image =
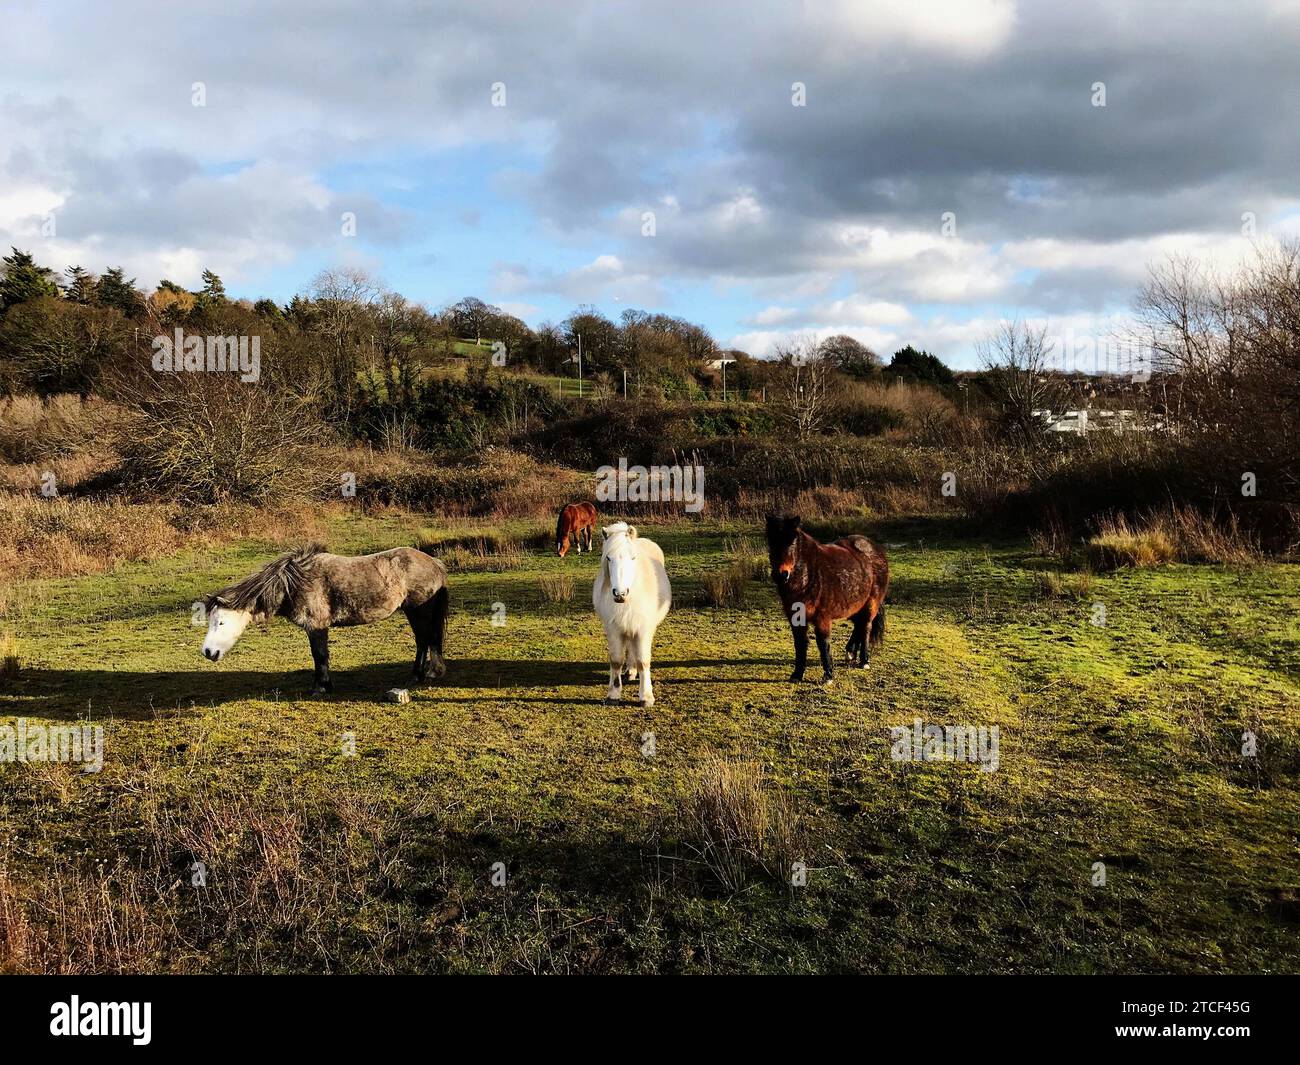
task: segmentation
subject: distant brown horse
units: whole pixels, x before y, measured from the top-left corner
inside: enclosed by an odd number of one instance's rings
[[[885,602],[889,581],[888,561],[883,551],[862,535],[851,535],[824,545],[802,530],[799,516],[766,516],[766,533],[773,579],[792,628],[795,650],[795,667],[790,680],[802,681],[806,664],[809,626],[814,630],[824,675],[823,683],[830,684],[833,674],[829,643],[832,622],[841,618],[851,618],[854,628],[846,648],[851,665],[868,668],[868,644],[877,645],[883,641],[885,622]]]
[[[576,543],[577,553],[581,553],[584,545],[589,552],[593,550],[593,537],[598,518],[596,509],[591,502],[570,503],[563,507],[559,515],[556,532],[556,545],[559,556],[563,557],[567,554],[571,540]]]

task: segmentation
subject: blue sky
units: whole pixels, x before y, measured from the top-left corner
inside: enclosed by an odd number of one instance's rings
[[[762,355],[790,336],[849,333],[885,354],[908,342],[927,347],[957,367],[974,365],[978,340],[1010,316],[1048,322],[1055,331],[1102,337],[1121,325],[1149,265],[1179,253],[1227,270],[1251,253],[1252,243],[1298,232],[1300,148],[1288,124],[1300,97],[1300,12],[1279,0],[1138,6],[1113,0],[1065,7],[1042,0],[830,0],[814,4],[506,3],[364,4],[235,0],[218,12],[138,3],[49,5],[17,0],[6,20],[18,48],[0,81],[0,241],[33,250],[48,265],[125,266],[147,287],[164,277],[194,286],[203,267],[216,269],[234,295],[288,300],[325,267],[350,264],[432,309],[474,294],[538,324],[592,303],[614,318],[629,306],[675,314],[706,325],[718,341]],[[341,235],[342,213],[356,214],[357,236]],[[645,211],[655,214],[655,235],[641,235]]]

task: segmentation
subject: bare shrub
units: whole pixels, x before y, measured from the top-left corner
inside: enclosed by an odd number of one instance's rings
[[[1051,407],[1057,396],[1058,384],[1050,373],[1048,328],[1045,324],[1036,326],[1020,321],[1003,323],[977,347],[986,372],[987,385],[995,405],[998,421],[1004,435],[1024,445],[1037,445],[1045,438],[1044,425],[1034,412]]]
[[[133,418],[119,445],[133,481],[145,490],[176,499],[206,503],[233,500],[252,502],[305,497],[324,487],[324,478],[309,448],[323,437],[323,428],[313,406],[281,388],[243,382],[231,373],[138,374],[118,381],[116,393]]]

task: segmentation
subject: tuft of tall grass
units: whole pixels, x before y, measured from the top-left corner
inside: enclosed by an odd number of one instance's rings
[[[450,570],[464,572],[501,572],[523,568],[527,561],[526,553],[517,537],[492,529],[480,530],[455,527],[444,531],[422,529],[417,535],[415,546],[420,550],[439,558]]]
[[[1098,571],[1111,571],[1126,567],[1143,568],[1174,561],[1176,557],[1175,545],[1163,529],[1154,526],[1134,527],[1123,516],[1104,519],[1099,525],[1097,533],[1087,540],[1086,555],[1089,562]]]
[[[574,593],[574,577],[569,574],[547,574],[540,577],[540,585],[543,597],[549,603],[570,602]]]
[[[1167,511],[1149,515],[1140,522],[1132,523],[1122,515],[1107,517],[1100,522],[1096,534],[1087,541],[1086,550],[1088,561],[1098,570],[1152,566],[1172,561],[1247,564],[1257,561],[1263,553],[1257,539],[1242,529],[1233,516],[1221,522],[1191,507],[1174,506]]]
[[[698,774],[676,812],[685,843],[728,892],[738,892],[757,871],[788,885],[793,864],[801,859],[803,843],[800,822],[787,796],[769,786],[764,768],[759,762],[749,759],[712,756],[703,761]]]
[[[748,584],[751,578],[751,568],[745,561],[733,561],[723,569],[706,574],[702,581],[702,595],[705,605],[717,608],[739,606],[745,604]]]
[[[7,679],[13,679],[19,674],[21,662],[16,639],[12,631],[7,630],[0,634],[0,677]]]

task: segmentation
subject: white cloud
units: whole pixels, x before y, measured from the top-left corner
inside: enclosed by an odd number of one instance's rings
[[[855,46],[878,50],[906,46],[969,57],[985,55],[1006,45],[1016,22],[1015,0],[833,0],[805,0],[803,7],[806,16],[814,20],[831,41],[849,38]]]

